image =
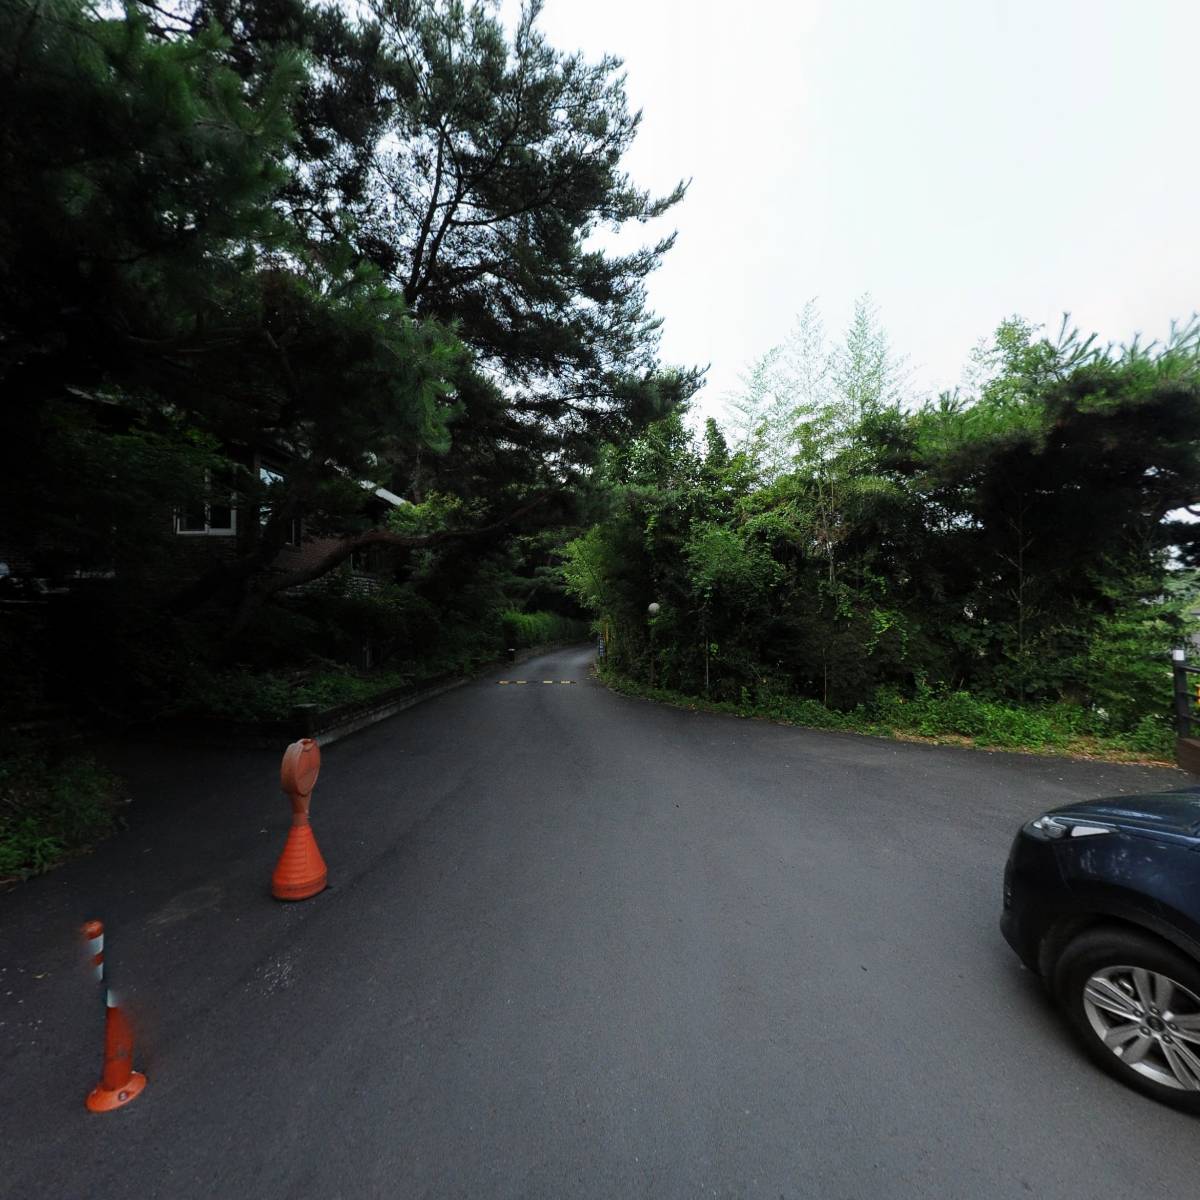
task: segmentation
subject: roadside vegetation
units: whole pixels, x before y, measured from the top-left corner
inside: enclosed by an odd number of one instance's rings
[[[496,661],[501,642],[507,650],[587,640],[587,622],[548,612],[527,613],[510,610],[499,615],[500,636],[491,628],[480,638],[436,641],[430,653],[403,657],[403,669],[358,670],[333,661],[318,661],[299,671],[287,672],[241,668],[211,673],[196,681],[170,710],[172,716],[196,715],[242,721],[269,721],[286,719],[297,705],[316,705],[320,710],[368,703],[394,690],[416,686],[446,674],[467,674]]]
[[[1013,317],[977,348],[963,389],[932,399],[915,397],[865,297],[843,342],[829,348],[814,304],[804,309],[792,338],[757,362],[732,408],[728,435],[711,418],[698,438],[674,415],[604,458],[607,506],[602,520],[568,546],[567,580],[608,636],[608,677],[721,708],[821,727],[968,739],[980,745],[1169,759],[1172,743],[1170,650],[1194,631],[1200,526],[1187,518],[1200,493],[1200,324],[1177,327],[1165,343],[1108,346],[1064,328],[1052,338]]]
[[[966,693],[926,694],[910,699],[882,688],[869,701],[843,713],[814,700],[795,697],[756,698],[749,688],[735,701],[722,701],[651,686],[622,675],[602,664],[597,675],[615,692],[685,708],[818,729],[930,742],[1121,762],[1173,764],[1174,734],[1162,720],[1149,716],[1128,734],[1104,732],[1105,722],[1089,722],[1087,713],[1076,705],[1017,706],[977,699]]]
[[[37,874],[86,849],[113,831],[118,823],[122,796],[119,780],[87,756],[70,750],[57,752],[7,739],[0,749],[0,883]]]

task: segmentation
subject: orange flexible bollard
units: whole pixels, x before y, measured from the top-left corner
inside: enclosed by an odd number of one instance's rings
[[[302,900],[317,894],[327,886],[327,868],[313,834],[309,818],[312,791],[320,770],[320,750],[313,739],[304,738],[290,745],[284,753],[281,766],[281,788],[290,798],[293,812],[292,823],[285,846],[272,875],[272,894],[280,900]]]
[[[104,1062],[101,1081],[88,1095],[85,1102],[87,1108],[94,1112],[105,1112],[124,1106],[140,1094],[147,1082],[145,1075],[132,1069],[133,1036],[131,1028],[112,991],[108,990],[106,996],[106,1014]],[[103,923],[90,920],[84,927],[83,932],[88,941],[96,978],[101,981],[104,977],[104,942]]]

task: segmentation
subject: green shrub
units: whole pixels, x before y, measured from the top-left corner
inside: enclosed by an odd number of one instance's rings
[[[326,671],[311,677],[296,687],[294,703],[315,704],[322,709],[357,703],[366,703],[409,682],[410,677],[400,672],[387,672],[362,675],[346,672]]]
[[[1174,754],[1175,732],[1171,721],[1164,717],[1148,715],[1141,718],[1135,729],[1113,740],[1125,745],[1130,750],[1137,753],[1151,754],[1160,759],[1171,760]]]
[[[294,698],[298,680],[267,672],[257,674],[244,668],[194,677],[187,700],[181,704],[180,713],[185,715],[212,716],[241,721],[271,720],[286,717],[294,704],[301,702]]]
[[[975,738],[977,745],[1007,748],[1050,748],[1064,745],[1068,739],[1064,734],[1056,729],[1044,714],[1034,710],[988,703],[984,709],[984,728]]]
[[[7,745],[0,760],[0,878],[24,877],[44,871],[109,834],[115,826],[120,783],[113,775],[85,755],[69,753],[62,755],[26,746]]]
[[[200,716],[212,716],[239,721],[265,721],[286,719],[297,704],[316,704],[321,710],[353,703],[365,703],[410,681],[413,676],[399,672],[358,673],[346,668],[329,668],[306,674],[288,675],[252,672],[242,669],[211,675],[202,687],[197,687],[190,700],[191,711]]]

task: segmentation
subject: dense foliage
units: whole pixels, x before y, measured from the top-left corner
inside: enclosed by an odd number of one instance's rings
[[[352,657],[367,639],[387,666],[435,646],[460,661],[477,642],[503,643],[500,614],[515,607],[575,612],[552,573],[553,530],[574,516],[584,473],[605,441],[632,437],[695,390],[697,373],[659,367],[657,319],[646,308],[644,280],[670,246],[670,237],[625,255],[593,248],[595,231],[658,218],[682,197],[682,187],[659,199],[636,189],[619,165],[639,125],[625,99],[619,61],[559,53],[538,33],[536,0],[507,29],[493,4],[438,0],[380,0],[354,8],[315,0],[132,0],[122,8],[83,0],[5,0],[0,5],[0,352],[5,429],[0,442],[0,555],[20,578],[70,592],[35,617],[24,611],[0,628],[5,656],[42,637],[35,661],[63,695],[114,711],[152,711],[205,672]],[[375,600],[326,598],[296,590],[331,578],[366,553],[390,588]],[[237,512],[236,538],[185,543],[174,531],[177,514],[227,527]],[[389,521],[370,499],[379,486],[411,503]],[[321,553],[292,559],[282,552],[299,529]],[[36,702],[42,677],[10,690],[17,706]]]
[[[1007,321],[976,357],[976,391],[905,406],[901,365],[891,355],[867,303],[861,303],[846,344],[829,354],[810,306],[790,344],[759,362],[736,409],[739,435],[732,452],[712,419],[698,444],[675,414],[605,460],[612,501],[604,520],[570,546],[569,586],[610,628],[610,663],[626,675],[713,699],[762,704],[805,698],[845,713],[865,704],[956,703],[978,723],[981,702],[1070,707],[1068,726],[1091,734],[1163,728],[1170,702],[1168,652],[1187,625],[1200,528],[1172,514],[1200,499],[1200,326],[1176,330],[1166,345],[1102,347],[1067,330],[1052,341],[1018,320]]]

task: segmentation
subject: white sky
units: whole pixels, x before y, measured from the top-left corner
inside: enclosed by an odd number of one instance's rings
[[[1194,139],[1199,93],[1200,4],[1154,0],[746,0],[741,5],[693,0],[548,0],[540,25],[557,48],[624,57],[631,103],[644,110],[642,130],[625,165],[639,184],[666,191],[681,177],[694,179],[688,197],[663,222],[679,231],[678,243],[650,284],[651,306],[665,318],[664,360],[712,364],[700,406],[715,414],[749,361],[783,338],[807,297],[818,295],[829,332],[845,329],[855,294],[871,291],[896,350],[911,356],[917,388],[933,390],[958,383],[969,347],[1014,311],[1056,329],[1063,310],[1107,341],[1165,334],[1170,318],[1187,318],[1200,303],[1200,238],[1196,234],[1200,162]]]

